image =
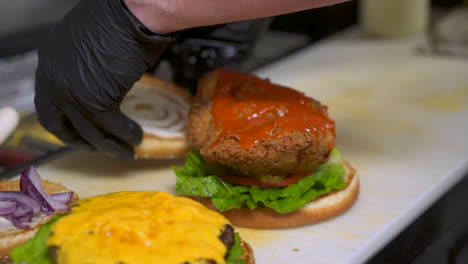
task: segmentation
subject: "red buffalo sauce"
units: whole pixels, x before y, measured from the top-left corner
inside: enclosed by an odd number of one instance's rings
[[[268,80],[261,79],[253,75],[225,70],[219,70],[217,88],[213,99],[212,112],[216,128],[221,130],[215,143],[222,138],[233,138],[237,140],[241,148],[251,149],[259,142],[271,139],[278,139],[287,133],[296,131],[316,134],[331,130],[334,135],[335,127],[334,121],[328,118],[319,103],[313,99],[295,90],[272,83]]]

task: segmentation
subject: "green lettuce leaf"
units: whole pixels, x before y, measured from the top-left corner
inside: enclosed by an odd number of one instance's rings
[[[232,247],[230,249],[227,255],[226,259],[226,263],[229,264],[242,264],[246,261],[245,260],[240,258],[244,255],[244,250],[241,246],[241,242],[240,237],[238,233],[235,233],[234,236],[234,243]]]
[[[309,202],[319,196],[335,190],[343,189],[346,185],[344,178],[345,170],[343,166],[343,161],[340,152],[335,148],[331,153],[329,160],[314,171],[311,176],[301,179],[295,184],[286,187],[266,188],[258,186],[246,186],[233,184],[222,181],[218,176],[210,175],[208,168],[200,154],[196,152],[189,153],[183,169],[175,167],[173,168],[177,176],[176,191],[182,194],[190,196],[194,196],[209,197],[219,211],[224,211],[235,208],[239,208],[246,206],[252,210],[260,206],[267,206],[281,213],[286,213],[294,211],[304,206]]]
[[[47,241],[50,235],[51,229],[56,220],[66,214],[58,214],[53,216],[49,222],[45,224],[37,231],[35,236],[22,245],[17,247],[10,252],[10,257],[15,263],[20,264],[52,264],[54,263],[52,259],[49,254],[48,246]]]

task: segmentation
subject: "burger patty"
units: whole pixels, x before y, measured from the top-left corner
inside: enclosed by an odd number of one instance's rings
[[[236,137],[218,137],[221,131],[215,127],[212,111],[212,99],[216,93],[217,79],[216,74],[212,74],[200,80],[197,94],[189,115],[187,127],[187,137],[198,148],[206,162],[219,164],[231,169],[237,173],[250,176],[263,175],[284,175],[294,172],[307,171],[327,160],[330,152],[335,147],[335,134],[330,130],[313,133],[302,131],[294,131],[282,133],[280,137],[272,137],[271,139],[261,140],[249,149],[241,147]],[[312,107],[326,115],[327,108],[314,99]],[[242,92],[233,96],[242,98]]]
[[[234,245],[234,230],[232,226],[228,225],[226,225],[224,229],[218,238],[221,240],[228,250]]]

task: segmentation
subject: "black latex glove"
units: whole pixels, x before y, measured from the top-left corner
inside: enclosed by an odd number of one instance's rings
[[[142,130],[137,124],[121,113],[119,107],[124,96],[145,71],[155,63],[164,49],[175,37],[171,35],[164,36],[153,34],[138,21],[120,0],[82,0],[76,7],[72,9],[56,27],[52,30],[39,50],[39,60],[36,74],[35,103],[39,121],[49,131],[68,144],[83,144],[112,153],[124,158],[133,158],[133,146],[140,143],[142,138]]]

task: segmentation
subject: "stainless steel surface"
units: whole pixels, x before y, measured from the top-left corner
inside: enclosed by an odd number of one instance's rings
[[[0,3],[0,37],[10,34],[17,33],[37,26],[54,22],[61,18],[66,12],[78,2],[77,0],[16,0],[12,1],[2,0]]]

